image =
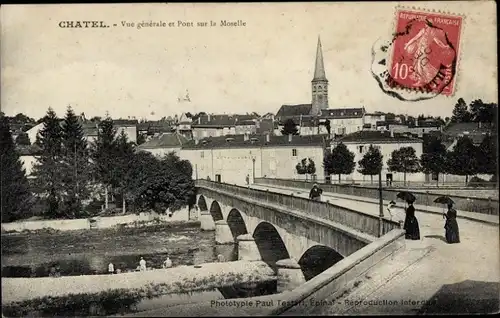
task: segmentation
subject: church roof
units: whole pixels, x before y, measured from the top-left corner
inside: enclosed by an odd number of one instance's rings
[[[318,36],[317,51],[315,65],[315,69],[313,81],[324,81],[328,80],[326,78],[324,65],[323,61],[322,48],[320,39]]]
[[[312,106],[311,104],[298,104],[296,105],[282,105],[280,109],[278,111],[276,115],[277,118],[281,118],[282,119],[288,117],[293,117],[303,115],[309,115],[311,110]]]

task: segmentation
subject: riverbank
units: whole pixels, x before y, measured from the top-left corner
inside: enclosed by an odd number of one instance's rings
[[[189,209],[186,207],[173,213],[159,214],[155,212],[142,213],[138,214],[130,214],[106,217],[97,217],[81,219],[49,220],[25,221],[18,221],[1,224],[1,233],[4,234],[27,231],[51,230],[64,231],[68,231],[94,229],[104,229],[116,227],[133,226],[140,226],[141,224],[170,223],[179,223],[195,221],[197,216],[192,216]]]
[[[142,299],[158,297],[162,295],[182,293],[226,287],[242,284],[250,284],[266,282],[277,280],[274,271],[264,262],[237,261],[225,263],[209,263],[192,266],[180,266],[175,268],[111,275],[88,276],[88,275],[53,278],[2,278],[2,305],[4,314],[25,315],[31,312],[40,312],[44,314],[57,313],[61,314],[64,308],[58,311],[58,307],[72,307],[76,308],[83,305],[88,307],[94,303],[104,305],[114,299],[119,303],[120,299],[130,305],[138,302]],[[79,315],[92,314],[86,311],[73,314]],[[113,314],[113,312],[107,312],[104,314]],[[68,291],[68,286],[72,287]]]

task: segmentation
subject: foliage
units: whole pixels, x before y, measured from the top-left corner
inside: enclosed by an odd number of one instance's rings
[[[36,157],[36,161],[33,167],[33,172],[35,188],[43,196],[48,196],[48,205],[45,214],[47,218],[56,218],[62,216],[59,207],[62,200],[61,194],[65,192],[63,181],[63,171],[61,162],[62,156],[62,138],[63,134],[60,122],[53,110],[50,107],[43,119],[43,128],[38,132],[36,143],[41,149],[40,155]]]
[[[314,161],[310,158],[303,158],[296,166],[296,170],[299,175],[306,175],[306,180],[308,174],[314,174],[316,171],[316,169]]]
[[[297,126],[293,120],[294,119],[288,119],[284,122],[284,126],[281,131],[282,135],[299,135],[299,131],[297,127]]]
[[[1,218],[2,222],[10,222],[25,217],[30,211],[32,199],[26,174],[21,161],[15,147],[8,122],[4,116],[0,114],[0,192],[0,196]]]
[[[451,122],[457,123],[466,122],[470,122],[471,120],[471,115],[468,109],[467,103],[465,102],[463,98],[459,98],[453,110],[453,114],[451,118]]]
[[[476,153],[477,150],[473,143],[471,139],[466,136],[462,136],[464,137],[459,138],[452,151],[447,153],[447,157],[446,164],[448,168],[447,171],[452,174],[466,176],[466,182],[468,182],[468,176],[476,174],[478,170],[477,156]]]
[[[194,194],[195,190],[192,178],[192,167],[188,160],[181,160],[175,153],[169,153],[159,160],[150,153],[140,152],[133,157],[128,176],[128,184],[127,188],[131,199],[135,202],[136,206],[146,209],[152,209],[158,212],[164,212],[168,209],[173,212],[189,204],[189,200]]]
[[[63,173],[62,182],[65,192],[63,195],[63,204],[61,208],[63,213],[66,218],[79,218],[86,215],[82,213],[82,201],[88,198],[90,194],[88,186],[91,177],[89,166],[89,155],[86,141],[83,129],[77,117],[70,106],[68,107],[62,127],[62,145],[61,168]]]
[[[16,140],[16,144],[21,145],[31,146],[31,142],[27,133],[26,132],[22,132],[17,136]]]
[[[485,103],[480,99],[470,102],[470,110],[471,118],[474,122],[483,123],[492,123],[496,121],[497,104],[493,103]]]
[[[479,146],[476,153],[477,157],[478,167],[478,173],[491,174],[496,175],[497,171],[498,161],[497,142],[497,138],[493,138],[491,135],[487,135],[483,140]]]
[[[146,138],[145,134],[138,132],[137,133],[137,145],[140,145],[146,142]]]
[[[342,174],[350,174],[354,171],[355,165],[354,159],[355,155],[350,151],[347,148],[341,141],[332,151],[327,153],[324,159],[323,165],[328,175],[333,174],[337,174],[339,178],[339,183]]]
[[[415,152],[415,149],[411,147],[403,147],[393,151],[390,158],[387,163],[390,171],[400,172],[404,173],[404,184],[406,184],[406,173],[415,173],[420,171],[420,164]]]
[[[108,186],[113,185],[113,168],[114,164],[115,142],[116,129],[113,124],[113,120],[108,116],[98,124],[98,137],[95,143],[91,147],[91,156],[93,163],[93,169],[98,181]]]
[[[129,176],[130,172],[133,168],[132,163],[133,163],[132,159],[134,155],[134,144],[128,140],[128,138],[124,131],[122,131],[115,141],[114,152],[114,164],[112,167],[112,184],[120,193],[122,195],[123,207],[122,207],[125,213],[125,198],[129,190],[128,184],[133,181]]]
[[[428,146],[425,152],[421,156],[420,162],[421,160],[422,171],[429,174],[434,174],[438,176],[437,183],[439,182],[439,174],[446,172],[446,160],[447,152],[445,147],[438,138],[434,137],[429,140]]]
[[[382,162],[383,156],[378,148],[373,147],[371,144],[368,150],[363,157],[358,163],[360,167],[359,172],[364,175],[371,175],[371,180],[373,183],[373,175],[377,175],[381,172],[383,164]]]

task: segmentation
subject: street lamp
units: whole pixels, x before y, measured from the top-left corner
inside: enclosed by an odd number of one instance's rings
[[[255,157],[252,157],[252,176],[253,174],[252,183],[256,182],[255,181],[255,161],[256,161]]]
[[[379,172],[378,177],[378,181],[379,201],[379,236],[380,238],[383,234],[383,219],[384,215],[383,204],[383,200],[382,181],[382,176],[381,172]]]

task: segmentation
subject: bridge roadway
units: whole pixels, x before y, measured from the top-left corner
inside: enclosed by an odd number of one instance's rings
[[[467,219],[458,219],[461,244],[447,244],[444,239],[444,220],[434,209],[433,213],[415,212],[420,225],[421,241],[407,241],[406,250],[377,270],[379,276],[392,277],[386,281],[372,280],[376,286],[361,287],[351,295],[347,295],[340,301],[326,298],[327,304],[302,310],[304,314],[326,315],[343,314],[413,314],[423,306],[415,301],[423,301],[431,299],[444,285],[460,283],[466,280],[490,282],[496,282],[496,293],[484,294],[488,291],[484,287],[470,286],[467,291],[463,288],[440,295],[443,300],[453,292],[455,297],[461,293],[465,293],[470,302],[468,306],[477,308],[481,303],[479,299],[487,297],[499,299],[498,285],[500,281],[500,253],[498,216],[487,218],[490,224],[484,222],[485,217],[478,221]],[[322,200],[375,215],[379,213],[378,204],[369,202],[364,198],[356,197],[348,198],[344,195],[323,192]],[[249,187],[290,194],[307,197],[308,193],[304,189],[286,188],[256,184]],[[353,304],[352,301],[368,300],[379,301],[379,305],[365,304]],[[404,219],[404,209],[397,207],[395,218]],[[400,305],[402,300],[410,300],[414,302],[396,306],[392,304],[397,301]],[[380,304],[380,301],[395,301],[390,304]],[[425,257],[417,256],[425,253]],[[367,201],[354,201],[354,199]],[[431,308],[430,311],[439,309]]]

